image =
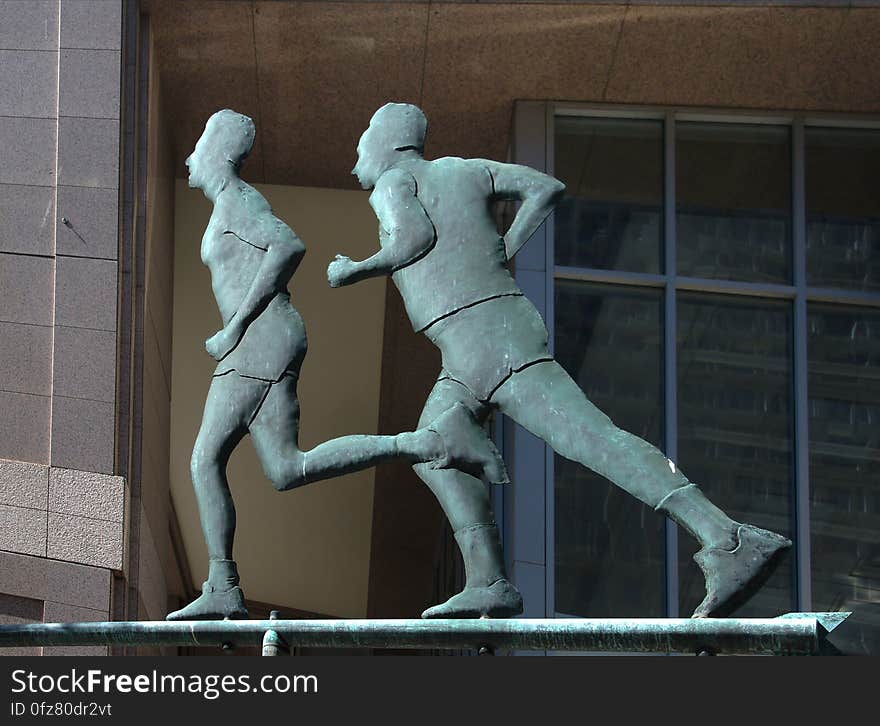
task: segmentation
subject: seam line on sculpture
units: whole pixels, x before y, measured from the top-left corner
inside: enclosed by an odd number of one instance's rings
[[[251,426],[259,413],[264,403],[268,396],[273,384],[272,383],[268,383],[264,392],[261,398],[247,424],[248,429]]]
[[[421,333],[425,332],[437,323],[461,311],[495,299],[514,296],[519,297],[523,297],[525,293],[519,292],[514,293],[502,293],[490,296],[462,306],[457,308],[442,315],[434,320],[426,326],[415,332]]]
[[[534,365],[544,362],[552,361],[554,360],[552,356],[547,356],[534,360],[530,361],[510,371],[491,391],[488,397],[482,401],[486,403],[490,402],[492,397],[513,375]]]
[[[655,507],[654,506],[655,511],[660,511],[665,502],[674,495],[679,492],[685,489],[692,488],[696,488],[697,485],[693,483],[689,483],[689,484],[678,487],[669,492],[663,497],[661,499]]]
[[[268,251],[268,247],[263,247],[247,240],[243,238],[232,230],[226,230],[222,233],[225,235],[229,234],[234,236],[242,242],[248,245],[266,252]]]
[[[468,531],[476,530],[482,528],[496,527],[497,526],[495,522],[485,523],[474,524],[462,527],[454,532],[454,537],[461,533]]]

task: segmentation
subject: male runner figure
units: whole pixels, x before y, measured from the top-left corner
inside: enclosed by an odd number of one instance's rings
[[[275,216],[263,195],[238,177],[240,165],[252,148],[256,129],[251,119],[227,109],[212,115],[187,162],[190,186],[201,189],[214,206],[201,246],[201,257],[212,273],[212,287],[225,327],[206,341],[206,350],[219,362],[212,379],[201,426],[192,455],[191,472],[209,555],[209,575],[200,598],[166,617],[170,620],[248,617],[233,555],[235,511],[226,476],[226,465],[232,452],[245,434],[250,433],[265,473],[279,492],[368,467],[397,456],[432,467],[458,466],[495,484],[508,481],[502,459],[481,427],[465,407],[444,408],[426,427],[394,436],[343,436],[304,452],[298,448],[299,412],[296,385],[307,347],[304,324],[290,302],[287,286],[306,250],[302,242],[285,223]]]
[[[732,520],[716,507],[654,446],[614,425],[587,397],[549,353],[545,323],[509,272],[508,263],[544,220],[565,190],[562,182],[527,167],[479,159],[443,158],[429,161],[422,157],[427,124],[423,111],[410,104],[387,104],[376,112],[358,144],[358,160],[353,172],[365,189],[373,189],[370,201],[380,223],[380,251],[360,263],[338,255],[328,268],[329,283],[335,287],[378,275],[390,275],[399,289],[414,329],[424,333],[442,352],[443,368],[421,416],[420,426],[456,404],[465,404],[481,422],[495,407],[549,444],[556,452],[594,470],[647,504],[665,513],[700,541],[702,548],[694,557],[706,576],[706,596],[694,613],[694,617],[723,616],[739,606],[764,582],[791,541],[777,534]],[[498,535],[485,486],[466,474],[415,465],[415,470],[437,497],[449,519],[463,556],[467,580],[465,589],[445,603],[426,610],[422,617],[508,616],[522,612],[522,596],[507,579]],[[506,235],[500,237],[491,213],[491,203],[504,198],[523,202]]]

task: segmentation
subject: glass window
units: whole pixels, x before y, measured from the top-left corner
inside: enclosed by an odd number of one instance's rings
[[[555,460],[556,492],[555,537],[556,610],[561,613],[598,617],[661,616],[665,614],[664,518],[645,505],[582,466],[557,456]],[[662,373],[662,300],[658,290],[620,289],[568,281],[557,281],[555,293],[556,358],[585,392],[590,400],[613,419],[616,424],[658,445],[662,434],[663,414]]]
[[[880,291],[880,178],[880,130],[809,128],[806,132],[805,171],[805,186],[807,213],[807,270],[808,284],[819,287],[834,287]]]
[[[676,123],[676,212],[678,273],[685,276],[761,282],[786,283],[790,281],[791,154],[788,127],[766,125],[696,123]]]
[[[746,302],[707,295],[683,294],[678,299],[678,458],[685,475],[731,518],[790,536],[790,498],[793,481],[791,303],[774,301]],[[768,584],[752,601],[737,613],[739,617],[762,616],[790,611],[793,605],[791,558],[787,558]],[[680,601],[682,614],[690,614],[705,595],[703,575],[691,558],[699,546],[691,536],[680,530]]]
[[[676,441],[676,463],[729,517],[793,537],[796,531],[809,531],[809,542],[799,542],[759,593],[735,616],[768,617],[796,610],[845,610],[880,601],[880,199],[880,129],[804,125],[802,135],[791,125],[678,120],[672,111],[671,158],[675,189],[663,189],[663,121],[564,116],[555,124],[555,173],[567,183],[568,194],[555,213],[554,341],[556,357],[594,403],[618,424],[661,448],[664,441]],[[703,575],[691,558],[700,545],[682,529],[674,541],[665,539],[663,518],[592,472],[557,456],[555,467],[555,611],[589,617],[688,615],[705,596]],[[664,240],[663,199],[676,209],[675,238]],[[664,271],[660,260],[665,245],[672,245],[678,269]],[[793,189],[805,189],[803,216],[795,225]],[[664,329],[675,330],[676,350],[664,350]],[[807,286],[794,285],[793,270],[806,268]],[[675,430],[664,432],[664,411],[674,412]],[[809,495],[808,522],[794,504]],[[808,476],[796,477],[796,461],[808,461]],[[795,438],[797,421],[806,422],[809,436]],[[797,580],[810,563],[811,588]],[[794,391],[806,382],[807,400],[795,400]],[[673,561],[678,569],[678,582],[666,580]],[[663,365],[675,366],[665,379]]]
[[[811,540],[812,553],[813,609],[821,611],[851,610],[867,602],[880,603],[880,312],[839,306],[814,305],[809,308],[808,323]]]
[[[556,265],[655,273],[660,272],[663,198],[663,131],[661,121],[569,117],[556,120],[555,175],[567,185],[566,195],[555,212],[555,258]]]

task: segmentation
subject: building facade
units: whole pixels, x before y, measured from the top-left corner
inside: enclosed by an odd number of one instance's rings
[[[623,427],[655,443],[732,516],[784,533],[795,541],[793,553],[742,615],[858,608],[880,600],[880,428],[880,58],[880,3],[787,1],[740,4],[716,2],[289,2],[282,0],[8,0],[0,3],[0,134],[8,161],[0,167],[0,614],[2,622],[161,619],[196,592],[208,562],[189,480],[189,459],[213,366],[202,345],[220,326],[198,246],[211,207],[186,181],[184,162],[212,112],[229,107],[255,119],[257,142],[242,171],[310,250],[290,289],[308,328],[310,348],[300,383],[303,448],[345,433],[391,433],[412,429],[440,365],[435,350],[411,330],[395,288],[382,279],[340,291],[325,286],[326,263],[338,252],[366,258],[376,246],[375,218],[351,175],[357,141],[374,110],[389,100],[418,103],[430,120],[426,155],[509,159],[552,173],[567,184],[565,200],[514,260],[517,278],[548,324],[556,357],[595,403]],[[275,608],[292,617],[413,617],[462,583],[440,507],[407,466],[397,463],[280,495],[269,486],[248,443],[240,446],[229,466],[238,513],[236,553],[253,616]],[[510,421],[497,419],[493,431],[506,456],[514,485],[493,494],[511,577],[524,594],[527,616],[687,616],[703,593],[692,541],[661,516],[554,452]]]

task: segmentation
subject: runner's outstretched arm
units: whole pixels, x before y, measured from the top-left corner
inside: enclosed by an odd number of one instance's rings
[[[328,280],[332,288],[354,283],[367,278],[388,275],[420,258],[434,246],[436,239],[435,229],[416,195],[416,183],[411,174],[399,169],[391,169],[381,176],[370,197],[370,202],[379,220],[382,233],[380,237],[381,249],[375,254],[363,261],[355,261],[338,254],[328,267]]]

